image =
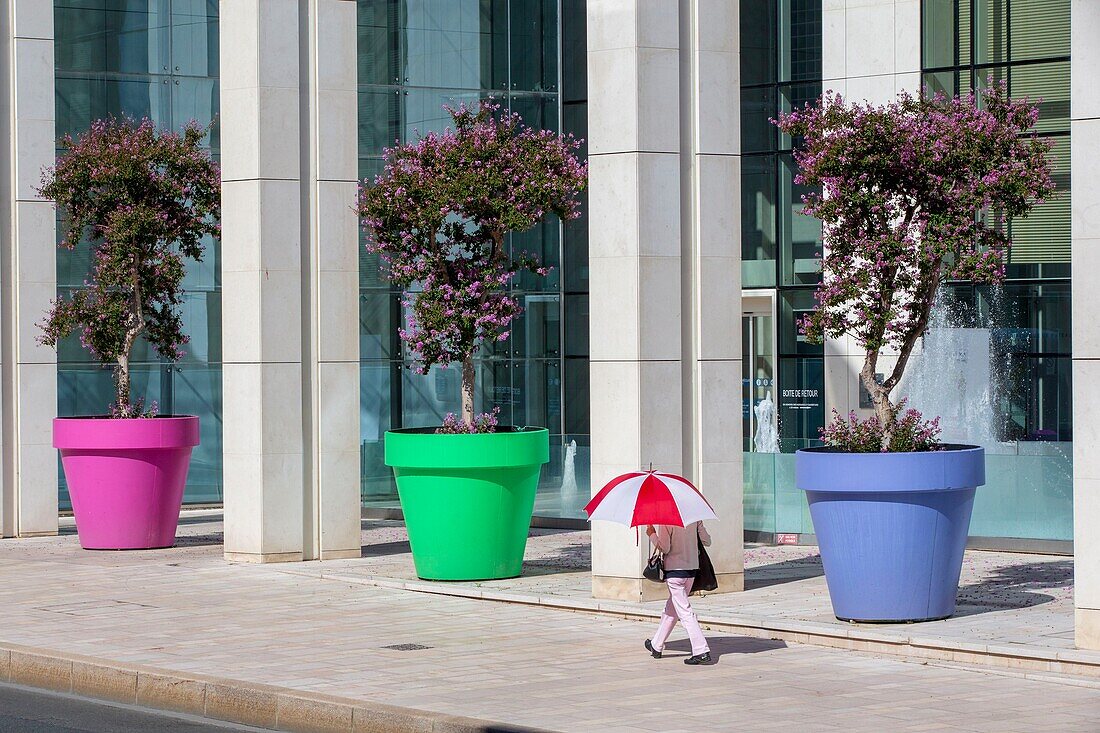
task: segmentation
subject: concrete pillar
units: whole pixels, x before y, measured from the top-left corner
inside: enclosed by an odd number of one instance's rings
[[[901,91],[918,92],[921,87],[921,17],[919,0],[824,0],[822,11],[822,90],[838,92],[848,101],[882,104],[892,101]],[[873,409],[859,409],[860,376],[865,354],[852,338],[846,337],[841,339],[827,339],[824,348],[826,421],[831,420],[831,411],[835,409],[843,415],[854,409],[866,416],[873,415]],[[896,362],[897,350],[885,349],[879,361],[879,373],[889,374]],[[904,394],[904,383],[895,396]]]
[[[223,197],[223,286],[225,557],[231,560],[264,562],[351,557],[360,555],[358,316],[357,222],[354,212],[357,170],[356,7],[354,0],[232,0],[221,5]]]
[[[1100,4],[1089,0],[1073,0],[1071,7],[1071,75],[1072,265],[1074,284],[1072,291],[1073,360],[1074,488],[1074,557],[1075,641],[1079,648],[1100,649],[1100,453],[1096,450],[1100,437],[1100,393],[1093,387],[1100,378],[1100,328],[1095,317],[1100,305],[1100,293],[1089,287],[1089,279],[1100,265],[1100,188],[1095,184],[1100,178],[1100,88],[1094,80],[1100,65],[1100,48],[1095,41],[1100,35]]]
[[[742,589],[742,525],[740,447],[739,231],[736,210],[739,199],[739,127],[736,11],[729,3],[664,0],[591,0],[588,5],[592,450],[593,490],[616,475],[650,465],[697,480],[723,520],[713,524],[715,565],[726,590]],[[596,597],[636,599],[661,597],[663,589],[640,578],[648,545],[635,542],[634,530],[601,522],[593,526],[593,593]]]
[[[0,140],[4,140],[0,160],[0,263],[0,357],[2,424],[0,525],[4,538],[57,534],[57,455],[52,446],[51,419],[56,415],[57,395],[56,352],[36,343],[37,327],[56,295],[55,216],[52,204],[36,195],[43,168],[53,165],[55,156],[54,41],[52,4],[34,0],[9,0],[0,13]]]
[[[822,17],[822,67],[823,89],[839,92],[847,99],[855,101],[864,100],[879,104],[891,101],[901,90],[918,91],[921,83],[920,74],[921,23],[920,0],[823,0]]]

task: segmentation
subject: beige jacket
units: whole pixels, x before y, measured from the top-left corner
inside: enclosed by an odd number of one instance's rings
[[[701,522],[694,522],[682,528],[662,525],[655,527],[656,533],[650,536],[650,540],[664,555],[664,570],[697,570],[699,566],[699,555],[697,537],[701,540],[703,545],[709,547],[711,543],[711,537]]]

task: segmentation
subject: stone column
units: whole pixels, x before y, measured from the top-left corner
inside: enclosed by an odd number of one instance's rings
[[[226,559],[263,562],[359,556],[357,224],[354,213],[356,165],[356,21],[354,0],[233,0],[222,4],[223,289],[225,548]]]
[[[714,562],[726,590],[742,588],[742,525],[740,451],[739,231],[736,214],[739,194],[736,12],[725,3],[664,0],[591,0],[588,5],[592,450],[592,479],[594,491],[615,475],[648,466],[685,475],[700,483],[722,519],[711,526],[716,538]],[[593,526],[593,595],[634,600],[661,597],[664,589],[640,578],[648,546],[643,535],[636,545],[634,530],[601,522]]]
[[[0,357],[2,421],[2,456],[0,526],[4,537],[57,534],[57,455],[52,446],[51,419],[56,415],[57,397],[56,352],[36,343],[37,327],[56,295],[56,248],[55,215],[52,204],[36,195],[43,169],[55,163],[53,5],[35,0],[9,0],[0,15],[0,138],[5,142],[0,157],[0,246],[3,255],[0,270]]]
[[[1073,362],[1074,486],[1074,557],[1075,641],[1079,648],[1100,649],[1100,454],[1096,449],[1100,436],[1100,393],[1093,387],[1100,379],[1100,330],[1096,318],[1100,303],[1100,293],[1090,287],[1089,280],[1100,265],[1100,188],[1096,183],[1100,174],[1100,92],[1095,77],[1100,65],[1100,48],[1095,41],[1100,35],[1100,5],[1090,0],[1073,0],[1071,7],[1071,167],[1074,185],[1071,192],[1072,210],[1072,270],[1075,276],[1072,291]]]

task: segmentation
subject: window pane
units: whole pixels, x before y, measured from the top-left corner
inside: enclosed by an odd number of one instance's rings
[[[364,361],[400,358],[400,352],[396,345],[396,333],[401,324],[400,317],[399,296],[387,290],[366,290],[360,292],[360,359]]]
[[[170,62],[168,52],[171,28],[167,0],[150,0],[140,3],[108,3],[106,8],[102,3],[89,4],[71,0],[58,0],[55,4],[55,31],[56,69],[66,71],[103,71],[129,73],[168,73]]]
[[[1008,0],[974,0],[974,64],[1003,63],[1007,61],[1009,27],[1007,10]]]
[[[511,94],[509,98],[509,106],[512,111],[520,115],[524,123],[535,128],[555,130],[560,129],[557,101],[557,95],[533,94]]]
[[[1005,360],[1004,368],[1006,375],[1001,402],[1002,441],[1072,441],[1071,371],[1072,367],[1070,357],[1027,357],[1015,356]]]
[[[960,80],[960,73],[956,71],[941,71],[924,74],[923,80],[925,93],[933,96],[940,95],[947,97],[954,97],[962,91]],[[967,83],[967,89],[969,89],[969,71],[966,75]]]
[[[1015,61],[1064,56],[1070,55],[1070,0],[1014,0],[1010,5],[1011,43],[1011,60]]]
[[[794,184],[793,180],[798,170],[792,157],[786,154],[781,156],[779,197],[780,201],[779,211],[782,218],[780,224],[783,240],[783,285],[799,285],[814,284],[820,281],[820,258],[822,250],[822,233],[820,220],[801,214],[804,207],[801,197],[816,190],[812,187]]]
[[[56,133],[58,137],[68,134],[77,135],[87,130],[93,121],[110,116],[128,116],[138,119],[149,117],[162,126],[171,126],[170,102],[172,86],[167,77],[145,77],[126,79],[110,79],[100,75],[92,75],[79,77],[58,75],[55,81],[56,89]]]
[[[775,287],[775,261],[777,256],[776,159],[770,156],[747,156],[742,159],[742,204],[741,208],[742,278],[742,287]]]
[[[556,217],[551,216],[528,231],[509,235],[508,244],[513,255],[527,253],[537,256],[544,266],[551,268],[546,277],[525,271],[518,274],[513,281],[513,288],[531,292],[548,292],[560,290],[561,268],[561,223]]]
[[[519,296],[524,310],[520,317],[512,322],[511,335],[506,346],[510,347],[512,358],[521,359],[560,357],[561,346],[560,296],[555,294],[523,295]]]
[[[958,65],[957,48],[960,41],[958,19],[957,15],[959,0],[924,0],[922,24],[923,34],[923,64],[925,68],[949,67]],[[963,1],[969,4],[969,0]]]
[[[779,103],[781,111],[786,112],[802,108],[809,104],[813,104],[821,97],[823,85],[819,82],[784,85],[779,88]],[[779,137],[779,150],[790,150],[793,146],[802,144],[802,137],[793,142],[789,136],[775,128]]]
[[[1028,99],[1037,104],[1040,112],[1039,120],[1034,130],[1040,133],[1069,132],[1070,96],[1070,69],[1068,61],[1046,64],[1033,64],[977,70],[975,74],[975,84],[980,88],[1007,80],[1010,95],[1015,99]]]
[[[1069,137],[1064,136],[1051,139],[1053,146],[1049,154],[1056,188],[1054,194],[1035,207],[1027,217],[1012,220],[1009,226],[1012,245],[1009,251],[1009,265],[1020,265],[1044,263],[1070,263],[1071,238],[1071,197],[1070,182]]]
[[[999,302],[1000,306],[995,316],[998,327],[1004,329],[1004,334],[998,340],[1003,353],[1037,353],[1069,355],[1072,351],[1071,306],[1071,289],[1068,283],[1051,284],[1005,285],[999,298],[990,296],[994,305]]]
[[[566,359],[564,363],[565,375],[565,420],[564,429],[571,434],[586,434],[590,433],[589,363],[588,359]]]
[[[741,139],[742,153],[769,152],[774,150],[777,143],[777,128],[768,120],[776,116],[776,89],[772,87],[741,89]]]
[[[823,345],[808,343],[798,328],[798,322],[817,307],[813,289],[782,290],[778,302],[780,318],[778,329],[780,354],[785,356],[790,355],[819,355],[823,353]],[[781,379],[781,385],[785,383]]]
[[[564,356],[569,357],[587,357],[589,353],[589,296],[585,294],[564,295]],[[568,432],[579,432],[573,429]]]
[[[780,358],[779,394],[777,410],[781,450],[785,453],[820,444],[819,429],[824,426],[825,412],[824,379],[824,364],[822,358],[796,358]]]
[[[776,18],[776,3],[757,0],[740,0],[740,53],[741,85],[749,85],[770,83],[776,80],[777,39]]]
[[[511,34],[511,90],[558,91],[557,0],[512,0],[510,18]]]
[[[1072,349],[1071,334],[1071,292],[1069,283],[1021,284],[1008,282],[997,288],[959,284],[950,287],[954,325],[961,328],[993,328],[993,348],[998,354],[1039,355],[1070,355]]]
[[[386,0],[358,0],[357,9],[357,75],[359,84],[390,84],[399,83],[398,70],[400,54],[397,47],[397,18],[396,5]]]
[[[790,39],[789,50],[784,55],[780,78],[785,81],[801,81],[821,78],[822,44],[822,13],[820,0],[788,0],[780,5],[789,7],[789,29]]]
[[[411,0],[399,3],[392,0],[358,0],[358,79],[360,84],[406,85],[463,89],[506,89],[508,69],[507,0],[450,0],[443,2],[428,0]]]
[[[391,428],[392,409],[395,383],[400,384],[400,365],[386,362],[360,363],[361,492],[363,500],[396,500],[397,496],[391,469],[384,464],[384,449],[383,438],[385,431]]]
[[[587,100],[587,85],[586,62],[587,51],[586,24],[586,0],[562,0],[562,98],[564,103],[583,101]]]
[[[215,77],[219,76],[219,41],[218,0],[172,0],[171,47],[171,57],[172,73],[192,76]]]

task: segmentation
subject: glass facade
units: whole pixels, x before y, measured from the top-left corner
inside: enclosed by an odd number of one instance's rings
[[[586,135],[585,27],[583,1],[520,0],[358,0],[359,177],[372,178],[380,170],[383,148],[444,127],[450,119],[443,106],[490,99],[521,114],[529,125]],[[550,516],[578,516],[588,496],[587,229],[583,219],[565,226],[554,220],[510,239],[511,248],[535,252],[554,269],[548,278],[521,277],[513,284],[526,309],[507,341],[484,348],[477,360],[477,411],[499,407],[504,424],[546,426],[551,432],[551,460],[543,472],[535,513]],[[361,489],[365,506],[395,506],[397,497],[391,471],[383,464],[383,435],[388,428],[438,425],[446,413],[460,410],[458,367],[435,368],[426,376],[409,370],[411,355],[395,336],[401,318],[400,294],[381,278],[377,259],[360,249]]]
[[[85,132],[93,120],[110,116],[149,117],[162,127],[177,129],[194,119],[205,126],[215,120],[218,112],[219,41],[217,0],[55,0],[56,136]],[[222,497],[220,247],[209,240],[203,262],[190,264],[185,280],[184,329],[191,339],[184,358],[174,364],[166,363],[141,341],[132,360],[134,394],[158,403],[162,413],[187,413],[201,416],[202,444],[194,450],[185,499],[189,503],[217,503]],[[88,356],[74,336],[58,348],[58,415],[103,414],[114,401],[113,374]],[[89,267],[90,248],[80,246],[73,252],[58,250],[57,267],[58,295],[63,295],[82,282]],[[216,157],[220,150],[216,125],[207,141]],[[69,504],[62,471],[60,498],[63,509]]]
[[[820,278],[821,227],[815,219],[801,215],[803,187],[793,183],[797,170],[791,151],[797,141],[779,132],[769,119],[818,99],[821,93],[822,21],[821,0],[781,0],[767,3],[740,0],[742,172],[742,286],[746,289],[776,289],[777,375],[745,372],[743,413],[750,422],[753,409],[769,392],[755,388],[762,380],[779,388],[771,395],[777,406],[780,446],[785,453],[816,443],[824,417],[824,367],[822,347],[806,343],[796,328],[797,319],[813,305],[813,291]],[[751,450],[752,434],[744,434],[745,451]]]
[[[1013,97],[1038,101],[1040,115],[1036,131],[1050,142],[1056,192],[1025,219],[1003,223],[1012,238],[1006,284],[994,289],[960,285],[950,288],[960,328],[989,329],[994,381],[992,392],[995,423],[987,449],[988,485],[976,498],[972,531],[973,535],[1068,540],[1072,538],[1072,452],[1070,222],[1070,0],[923,0],[922,64],[926,91],[951,95],[1003,81]]]
[[[955,328],[989,329],[992,360],[1001,366],[994,380],[995,431],[988,445],[990,486],[977,497],[973,535],[1068,540],[1071,528],[1070,278],[1069,265],[1069,0],[924,0],[921,38],[925,88],[950,94],[1003,79],[1015,96],[1042,97],[1040,132],[1052,141],[1058,193],[1026,220],[1005,223],[1014,239],[1008,283],[998,289],[952,286]],[[762,350],[746,378],[745,419],[773,387],[783,454],[745,454],[746,528],[775,532],[812,533],[801,493],[794,490],[790,451],[814,442],[824,419],[824,353],[799,336],[795,321],[812,307],[821,241],[819,224],[803,215],[791,151],[798,142],[780,134],[767,120],[821,94],[821,0],[782,0],[766,3],[741,0],[742,256],[743,288],[760,291],[771,305],[750,315],[756,336],[748,352]],[[585,0],[358,0],[359,169],[365,179],[379,172],[383,148],[447,124],[443,105],[491,98],[523,115],[532,124],[587,137]],[[82,132],[92,120],[109,115],[148,116],[167,128],[215,121],[218,110],[218,2],[214,0],[55,0],[57,134]],[[549,426],[553,436],[551,462],[544,470],[535,512],[543,516],[578,517],[589,492],[588,298],[588,226],[584,218],[564,225],[554,221],[512,239],[509,245],[538,252],[555,269],[547,279],[523,278],[514,284],[527,309],[508,342],[485,349],[478,360],[478,409],[500,406],[505,423]],[[366,506],[396,506],[396,488],[382,458],[382,435],[390,427],[427,425],[458,409],[459,374],[455,368],[417,375],[395,333],[402,316],[398,294],[380,276],[378,262],[360,248],[361,494]],[[170,412],[200,414],[204,443],[195,451],[186,498],[190,504],[221,501],[221,356],[219,248],[211,242],[205,260],[188,269],[184,315],[191,343],[182,362],[166,365],[141,344],[135,358],[135,391]],[[59,415],[102,413],[113,397],[111,375],[70,340],[58,349]],[[62,294],[81,282],[88,267],[88,249],[58,256],[58,291]],[[208,143],[218,156],[220,139],[215,125]]]
[[[1057,193],[1024,220],[1004,222],[1013,240],[1006,284],[996,288],[957,284],[947,286],[948,313],[933,326],[945,328],[950,345],[988,347],[979,357],[978,420],[968,422],[963,438],[987,447],[987,486],[977,494],[971,531],[972,536],[1062,540],[1072,539],[1072,447],[1070,294],[1069,45],[1069,0],[923,0],[921,36],[924,89],[952,95],[1003,80],[1013,96],[1041,100],[1038,132],[1051,141]],[[820,94],[820,55],[820,2],[741,3],[743,191],[742,210],[743,288],[775,293],[779,430],[783,454],[751,454],[751,437],[745,436],[745,527],[768,533],[813,533],[803,496],[794,487],[791,451],[814,437],[824,418],[822,349],[805,343],[794,325],[800,314],[813,307],[814,255],[820,245],[820,228],[808,217],[797,217],[800,193],[792,184],[791,142],[766,121],[776,113]],[[746,373],[745,414],[765,396],[756,384],[769,375]],[[918,395],[922,356],[915,355],[899,392]],[[965,355],[959,363],[943,364],[955,382],[966,382]],[[956,415],[947,416],[954,402],[935,407],[958,432]],[[973,405],[967,404],[957,414],[965,417]]]

